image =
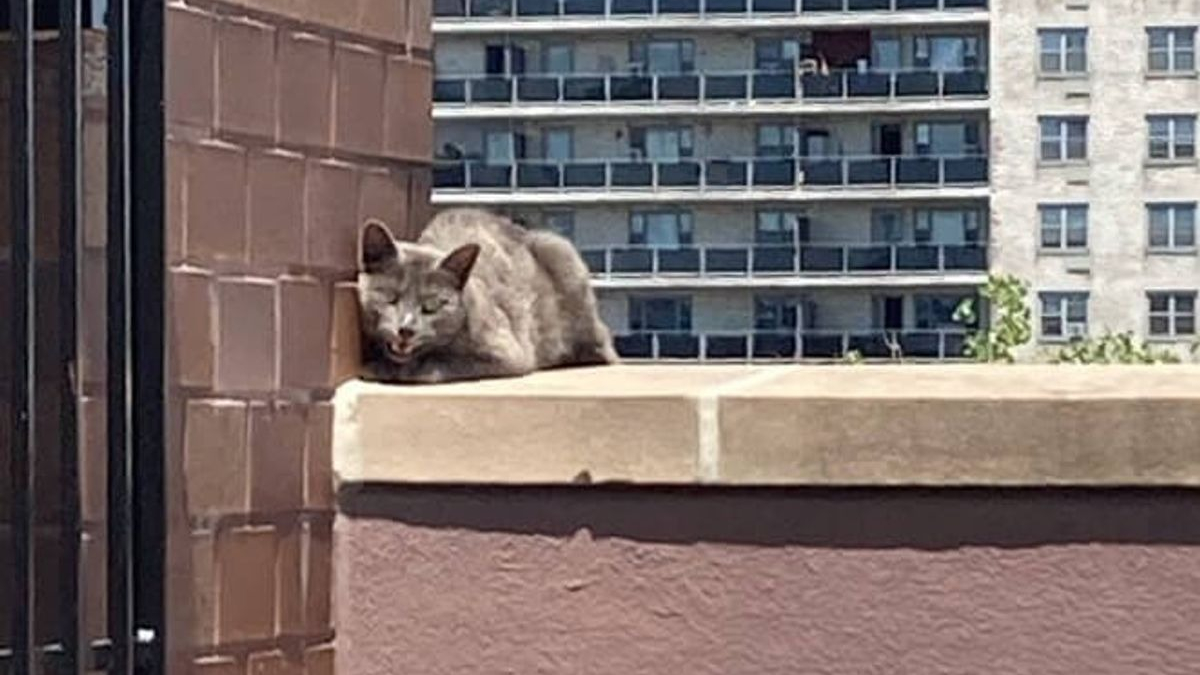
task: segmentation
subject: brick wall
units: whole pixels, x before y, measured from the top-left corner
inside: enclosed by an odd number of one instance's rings
[[[330,450],[332,386],[340,376],[331,350],[352,348],[340,327],[352,321],[356,232],[364,217],[379,217],[410,237],[427,218],[431,145],[429,0],[345,0],[213,2],[169,3],[167,12],[168,214],[170,266],[173,478],[176,482],[170,562],[175,668],[196,673],[329,673],[333,670],[331,605],[332,513]]]

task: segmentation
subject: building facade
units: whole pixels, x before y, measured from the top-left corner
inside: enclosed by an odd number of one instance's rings
[[[1195,156],[1195,116],[1200,104],[1195,74],[1197,0],[1082,2],[1035,0],[442,0],[435,4],[435,206],[476,205],[505,211],[530,226],[556,229],[574,240],[592,270],[604,313],[625,357],[666,359],[875,358],[944,359],[961,357],[965,330],[954,309],[975,294],[990,270],[1015,273],[1032,283],[1036,342],[1029,351],[1104,330],[1129,331],[1182,347],[1195,334],[1195,212],[1200,185]]]

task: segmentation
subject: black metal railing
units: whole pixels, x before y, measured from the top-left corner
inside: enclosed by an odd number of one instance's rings
[[[8,485],[0,494],[0,559],[12,560],[0,576],[0,675],[105,672],[122,675],[165,672],[165,438],[163,4],[160,0],[109,0],[102,25],[91,25],[92,3],[85,0],[7,0],[7,13],[0,16],[3,40],[12,44],[0,65],[10,83],[11,152],[1,160],[12,181],[11,210],[0,239],[0,266],[9,268],[0,281],[0,296],[7,300],[8,335],[0,344],[5,362],[0,400],[8,418],[0,431],[0,456],[7,458]],[[106,176],[83,175],[84,44],[106,45],[104,96],[107,102]],[[81,461],[81,399],[86,395],[105,409],[103,455],[87,459],[105,465],[105,484],[86,486],[107,495],[94,521],[84,521]],[[104,347],[81,346],[80,316],[85,308],[82,275],[94,252],[104,268]],[[102,250],[84,251],[84,178],[107,180],[106,235]],[[102,598],[102,634],[84,631],[87,598]],[[82,352],[106,364],[100,383],[84,383]],[[87,570],[101,565],[107,571],[100,588],[89,587]],[[102,561],[86,554],[99,547],[107,557]],[[57,202],[55,209],[39,212],[38,205]]]
[[[856,329],[807,329],[787,331],[706,332],[655,330],[628,332],[614,336],[615,348],[623,359],[634,361],[682,360],[695,361],[785,361],[841,359],[853,355],[868,359],[952,360],[965,358],[967,331],[963,329],[906,329],[860,328]]]

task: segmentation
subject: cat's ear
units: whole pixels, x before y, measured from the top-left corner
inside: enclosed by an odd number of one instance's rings
[[[439,264],[439,268],[451,274],[456,281],[457,288],[461,290],[465,287],[471,271],[481,250],[479,245],[471,243],[458,247],[446,256]]]
[[[382,222],[373,219],[367,221],[361,232],[360,241],[360,263],[363,270],[368,271],[376,270],[398,258],[398,253],[392,234]]]

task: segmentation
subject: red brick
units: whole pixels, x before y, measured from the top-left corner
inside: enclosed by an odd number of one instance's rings
[[[187,387],[211,387],[213,381],[215,337],[213,327],[213,276],[203,270],[185,269],[171,271],[171,301],[172,331],[170,342],[174,351],[175,374],[176,382]]]
[[[332,313],[330,287],[325,283],[312,279],[293,277],[286,277],[280,280],[281,351],[280,369],[281,387],[302,389],[328,387],[330,330]]]
[[[298,510],[303,504],[304,450],[306,431],[305,411],[302,407],[290,404],[267,405],[253,404],[250,409],[251,491],[251,510],[258,513],[268,513]]]
[[[250,260],[256,264],[298,265],[303,263],[304,226],[303,214],[304,162],[300,156],[277,152],[251,154],[249,158],[249,212]]]
[[[305,452],[306,480],[305,507],[311,509],[333,509],[332,445],[333,409],[331,403],[315,403],[309,407],[308,416],[306,448]]]
[[[364,170],[359,177],[359,207],[357,221],[361,224],[370,219],[377,219],[384,222],[395,231],[402,232],[407,228],[407,202],[408,196],[407,173],[400,170],[390,171],[384,169]]]
[[[216,588],[215,565],[215,540],[212,531],[196,531],[191,534],[191,575],[192,582],[191,597],[193,613],[192,618],[192,644],[201,647],[216,644]]]
[[[430,161],[433,149],[433,127],[430,103],[432,95],[432,70],[429,63],[404,57],[389,57],[387,63],[385,148],[387,155],[413,161]]]
[[[307,558],[305,586],[306,603],[305,616],[308,629],[312,634],[329,630],[332,625],[331,614],[332,578],[332,529],[330,523],[311,523],[305,523],[307,538]]]
[[[217,563],[219,572],[218,641],[225,642],[270,638],[274,634],[276,537],[272,527],[247,527],[230,530],[217,540]]]
[[[192,516],[244,512],[248,509],[248,474],[246,444],[247,410],[243,403],[234,401],[193,400],[188,402],[186,410],[184,452],[186,487],[189,512]]]
[[[218,657],[208,656],[196,659],[192,662],[191,671],[192,675],[245,675],[238,661],[231,657]]]
[[[385,77],[384,58],[380,52],[358,45],[339,43],[335,46],[336,90],[336,107],[334,131],[334,144],[338,149],[367,154],[379,154],[382,148],[384,92]]]
[[[216,390],[224,392],[241,391],[267,392],[274,389],[276,364],[276,310],[275,306],[276,284],[268,280],[241,278],[224,278],[217,282],[217,316],[218,334],[215,379]]]
[[[305,657],[306,675],[334,675],[334,668],[335,664],[334,660],[335,654],[334,646],[331,644],[312,646],[305,651]]]
[[[248,675],[303,675],[303,662],[291,660],[280,651],[275,651],[252,654],[249,658],[248,664]]]
[[[270,26],[242,19],[225,19],[218,25],[218,126],[225,130],[274,139],[275,121],[274,75],[275,71],[275,30]]]
[[[246,153],[240,148],[212,143],[191,146],[187,160],[186,235],[186,251],[189,259],[208,261],[229,260],[244,261],[246,251]]]
[[[93,397],[83,397],[80,402],[80,484],[82,516],[84,521],[93,523],[102,521],[106,512],[107,486],[107,470],[106,403],[103,398]]]
[[[358,224],[356,219],[357,205],[356,173],[350,165],[332,161],[309,163],[306,181],[305,200],[307,252],[309,265],[350,273],[357,268],[356,253]]]
[[[408,43],[409,49],[431,50],[433,45],[432,28],[432,0],[408,0],[409,39]]]
[[[331,367],[330,378],[333,384],[337,385],[349,379],[357,377],[360,370],[361,354],[360,334],[361,330],[357,288],[353,282],[337,283],[334,288],[333,313],[330,350],[331,354]]]
[[[211,15],[171,5],[167,8],[166,25],[166,72],[165,76],[167,117],[172,122],[208,128],[212,124],[214,101],[214,73],[212,56],[214,52],[214,21]]]
[[[279,96],[280,138],[287,143],[323,147],[330,143],[332,95],[332,46],[328,40],[310,34],[288,33],[279,42]]]
[[[168,265],[178,262],[184,257],[184,233],[185,229],[184,212],[184,187],[187,169],[185,148],[177,142],[168,141],[166,145],[166,222],[166,252]],[[93,174],[85,174],[85,193],[90,182]],[[105,223],[103,212],[94,214],[101,224]],[[99,205],[91,208],[104,208],[104,203],[102,198]],[[93,216],[86,212],[85,219]],[[103,169],[96,168],[103,174]]]
[[[278,547],[277,570],[277,595],[278,607],[277,614],[278,620],[277,635],[295,635],[304,633],[304,597],[302,579],[302,531],[298,524],[280,535]]]

